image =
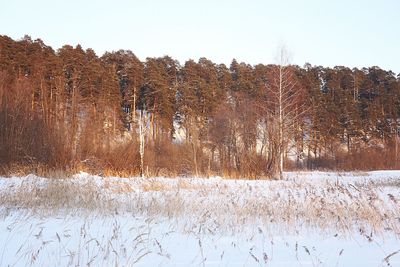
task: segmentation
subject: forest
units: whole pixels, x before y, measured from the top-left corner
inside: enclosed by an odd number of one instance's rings
[[[360,69],[337,66],[332,68],[307,64],[299,66],[285,62],[283,54],[279,63],[250,65],[233,59],[229,67],[201,57],[198,61],[188,60],[182,64],[170,57],[148,58],[142,63],[130,50],[107,52],[100,57],[91,49],[84,50],[80,45],[75,46],[65,45],[56,51],[39,39],[33,41],[28,35],[18,41],[0,35],[0,173],[33,172],[42,175],[51,170],[82,171],[100,175],[197,176],[245,177],[250,179],[279,178],[284,170],[352,170],[395,169],[400,167],[398,160],[400,111],[400,74],[374,66]]]

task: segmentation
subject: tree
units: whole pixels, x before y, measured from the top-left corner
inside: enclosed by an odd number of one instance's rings
[[[122,99],[122,107],[126,114],[125,119],[124,117],[126,128],[131,131],[135,129],[133,124],[136,123],[136,117],[138,97],[139,89],[143,83],[144,67],[143,63],[138,59],[132,51],[128,50],[119,50],[119,51],[111,53],[106,52],[102,57],[102,60],[108,65],[114,66],[119,82],[120,91]]]
[[[138,132],[139,130],[139,144],[140,164],[140,177],[144,177],[144,162],[145,144],[146,136],[148,129],[146,126],[147,122],[147,112],[142,109],[141,108],[139,115],[139,119],[138,123],[139,127]]]
[[[53,167],[78,167],[89,158],[108,168],[132,168],[144,174],[144,163],[157,172],[167,166],[169,171],[176,173],[187,172],[188,162],[192,167],[193,174],[202,175],[207,170],[226,175],[254,177],[267,176],[282,178],[282,171],[294,158],[297,167],[342,169],[367,168],[398,168],[398,134],[400,130],[400,75],[376,67],[353,69],[342,66],[327,68],[307,64],[302,68],[290,65],[286,51],[283,47],[278,55],[278,64],[255,66],[234,60],[230,66],[218,65],[203,57],[198,62],[189,59],[183,66],[171,57],[149,58],[143,64],[130,50],[121,50],[98,57],[92,49],[83,50],[81,46],[64,46],[56,52],[39,39],[33,41],[28,35],[17,41],[0,34],[0,133],[0,164],[26,164],[27,160]],[[181,155],[177,163],[174,154]],[[179,133],[174,132],[180,126]]]
[[[266,110],[267,122],[269,129],[269,135],[270,147],[267,167],[267,171],[272,178],[283,179],[284,158],[293,135],[295,122],[302,117],[305,112],[305,108],[301,100],[302,90],[294,74],[294,66],[290,65],[288,52],[284,47],[280,47],[278,55],[278,65],[270,65],[270,75],[267,87],[267,98]]]
[[[166,56],[162,58],[147,58],[144,71],[144,83],[141,88],[140,93],[139,105],[145,108],[150,114],[152,138],[154,140],[160,137],[166,136],[165,132],[172,140],[174,132],[174,126],[175,106],[177,86],[177,77],[179,66],[178,62],[169,57]]]

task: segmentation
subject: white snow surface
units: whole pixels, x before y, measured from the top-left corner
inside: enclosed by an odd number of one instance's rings
[[[0,266],[400,266],[400,171],[376,171],[347,173],[325,172],[308,172],[286,173],[283,181],[251,180],[230,180],[214,177],[206,179],[196,178],[137,178],[102,177],[81,173],[67,179],[50,179],[29,175],[25,177],[0,177]]]

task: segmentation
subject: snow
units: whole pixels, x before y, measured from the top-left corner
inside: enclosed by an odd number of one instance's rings
[[[188,178],[129,178],[103,177],[80,173],[68,179],[48,179],[35,176],[0,178],[0,266],[206,266],[400,266],[400,171],[379,171],[352,173],[310,172],[285,173],[285,181],[226,180],[216,176],[210,179]]]

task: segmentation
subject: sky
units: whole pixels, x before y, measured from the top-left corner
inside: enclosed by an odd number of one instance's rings
[[[66,44],[74,45],[81,44],[83,48],[92,48],[100,56],[106,51],[115,51],[121,49],[131,50],[143,61],[148,57],[156,57],[168,55],[182,63],[189,59],[197,60],[201,57],[205,57],[216,63],[224,63],[229,66],[233,58],[253,65],[260,63],[267,64],[275,62],[277,47],[284,44],[291,53],[292,63],[302,66],[307,62],[316,65],[331,67],[338,65],[357,68],[375,66],[400,74],[400,0],[302,0],[276,0],[272,1],[266,0],[167,0],[70,0],[66,1],[54,0],[0,0],[0,34],[19,40],[26,34],[34,39],[39,38],[56,50]]]

